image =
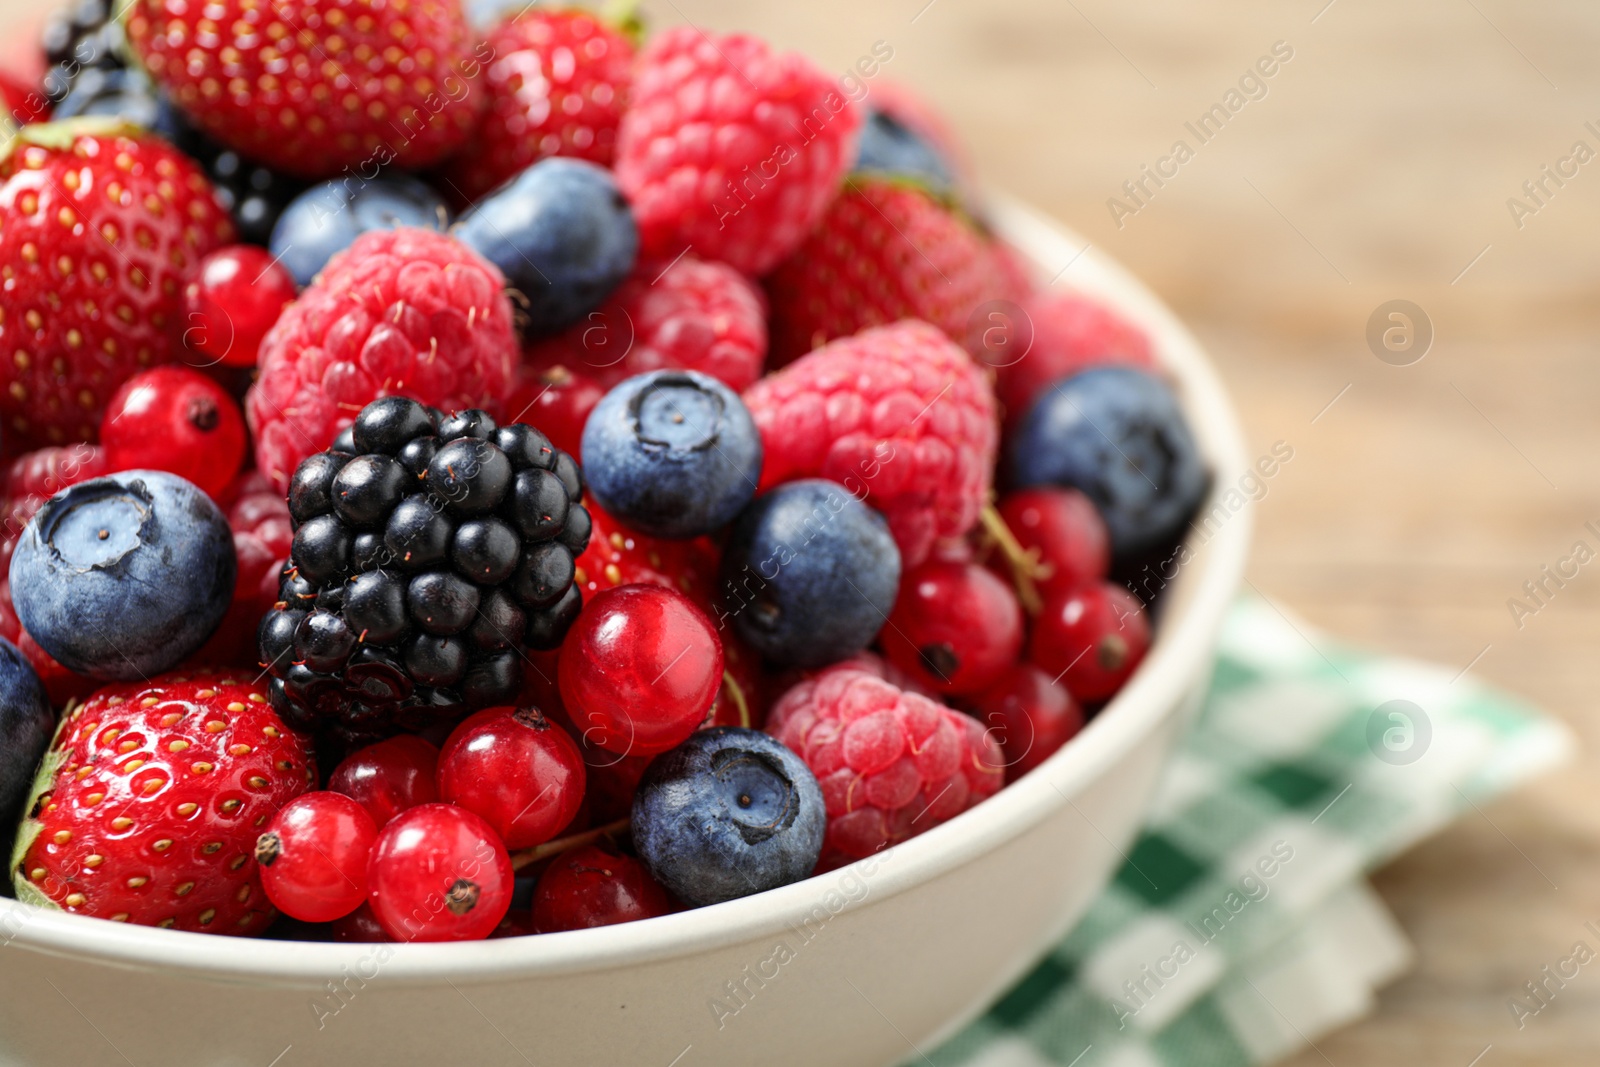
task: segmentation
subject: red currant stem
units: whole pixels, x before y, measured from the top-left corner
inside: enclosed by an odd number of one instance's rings
[[[545,859],[571,849],[591,844],[603,837],[612,837],[628,828],[631,819],[624,817],[613,822],[579,833],[555,839],[529,849],[511,855],[513,869],[519,870]]]
[[[729,671],[724,669],[723,678],[726,686],[731,693],[739,714],[739,720],[740,726],[747,729],[751,727],[751,719],[749,707],[741,688]]]
[[[1037,549],[1024,549],[1009,529],[1004,520],[992,503],[987,503],[982,510],[980,520],[984,530],[1006,560],[1020,604],[1029,615],[1037,615],[1042,609],[1042,600],[1035,582],[1047,573],[1040,563]]]

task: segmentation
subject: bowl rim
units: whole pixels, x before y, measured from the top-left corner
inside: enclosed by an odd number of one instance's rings
[[[842,894],[845,903],[830,913],[897,895],[999,847],[1061,808],[1154,731],[1208,672],[1218,630],[1244,572],[1251,531],[1251,510],[1245,507],[1219,526],[1174,583],[1179,587],[1147,658],[1120,693],[1069,743],[1029,773],[963,814],[880,854],[830,873],[733,901],[628,924],[536,936],[453,943],[321,943],[227,937],[135,926],[58,912],[0,898],[0,944],[102,965],[251,984],[318,988],[345,968],[381,965],[385,984],[430,985],[591,972],[701,954],[795,928],[856,880],[869,887],[865,895]],[[1042,271],[1051,271],[1050,287],[1071,275],[1070,289],[1101,298],[1147,331],[1160,361],[1176,381],[1186,412],[1215,477],[1202,514],[1214,507],[1248,462],[1242,431],[1220,378],[1193,336],[1153,293],[1117,263],[1049,217],[1011,197],[991,196],[988,215],[996,230]]]

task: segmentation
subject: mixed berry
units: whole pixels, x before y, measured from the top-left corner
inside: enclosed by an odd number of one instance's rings
[[[1143,332],[1088,295],[1036,288],[1023,259],[986,229],[966,160],[937,115],[905,88],[837,81],[809,60],[747,36],[642,30],[585,10],[530,6],[483,21],[456,0],[227,0],[83,2],[47,24],[37,87],[0,70],[0,92],[18,126],[0,159],[0,834],[13,894],[27,903],[103,919],[210,933],[289,935],[343,941],[441,941],[536,935],[644,920],[770,890],[866,857],[954,818],[1047,761],[1128,682],[1151,647],[1151,610],[1121,580],[1151,557],[1175,552],[1210,485],[1197,442]],[[354,64],[321,62],[333,39]]]

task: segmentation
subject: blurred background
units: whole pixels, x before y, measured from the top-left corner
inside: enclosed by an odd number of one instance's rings
[[[1139,275],[1185,319],[1223,370],[1256,455],[1284,440],[1295,452],[1258,505],[1250,584],[1280,608],[1342,638],[1472,671],[1550,708],[1590,743],[1600,728],[1600,560],[1518,619],[1507,604],[1560,560],[1600,517],[1600,362],[1600,158],[1578,164],[1575,142],[1600,155],[1600,9],[1568,0],[1526,6],[1502,0],[1184,0],[896,0],[886,3],[749,4],[725,0],[668,0],[644,5],[655,21],[754,31],[842,72],[881,39],[895,50],[882,75],[910,84],[938,104],[964,139],[985,182],[1032,201]],[[1588,934],[1582,923],[1600,917],[1600,796],[1591,744],[1591,752],[1556,776],[1469,817],[1379,873],[1374,881],[1418,948],[1416,968],[1382,994],[1377,1012],[1291,1061],[1297,1067],[1332,1064],[1481,1066],[1573,1064],[1591,1059],[1600,1015],[1600,974],[1586,971],[1520,1031],[1506,1000]],[[1381,362],[1367,343],[1368,318],[1391,300],[1413,301],[1432,323],[1432,347],[1410,366]],[[1293,53],[1205,145],[1187,130],[1277,46]],[[1139,205],[1124,191],[1181,139],[1196,153]]]
[[[1191,325],[1230,383],[1255,455],[1285,441],[1295,452],[1258,503],[1250,587],[1278,607],[1344,639],[1473,671],[1550,709],[1588,742],[1600,728],[1591,693],[1600,673],[1600,560],[1533,602],[1523,590],[1583,541],[1600,548],[1600,505],[1597,334],[1600,330],[1600,67],[1600,10],[1576,0],[1417,0],[1403,5],[1365,0],[912,0],[755,4],[721,0],[645,0],[650,22],[753,31],[842,73],[881,41],[894,52],[881,75],[917,88],[947,114],[986,183],[1033,202],[1140,276]],[[1600,912],[1600,789],[1594,755],[1468,818],[1377,874],[1375,883],[1419,949],[1415,969],[1383,993],[1376,1013],[1290,1062],[1311,1065],[1566,1065],[1591,1059],[1600,1011],[1600,973],[1586,970],[1521,1030],[1506,1004],[1541,968],[1568,955]],[[1399,354],[1369,344],[1369,321],[1394,300],[1410,301],[1416,341]],[[42,0],[0,0],[9,47],[30,47]],[[1190,128],[1215,105],[1244,102],[1202,143]],[[1180,166],[1160,162],[1181,138],[1195,153]],[[1143,168],[1166,168],[1159,187]]]

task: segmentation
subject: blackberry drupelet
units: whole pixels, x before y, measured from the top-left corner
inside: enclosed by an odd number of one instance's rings
[[[446,416],[412,400],[386,396],[369,404],[333,448],[302,461],[289,487],[289,507],[296,530],[277,605],[262,620],[258,634],[262,661],[273,675],[269,700],[290,726],[355,744],[460,718],[471,711],[515,700],[526,650],[556,648],[582,606],[574,580],[574,559],[587,545],[592,525],[581,502],[582,482],[577,465],[530,425],[498,426],[485,412],[472,410]]]
[[[85,72],[120,70],[126,67],[124,55],[125,41],[121,23],[115,16],[111,0],[81,0],[69,8],[55,12],[46,20],[41,36],[41,48],[50,67],[44,78],[44,93],[54,105],[61,101]]]

